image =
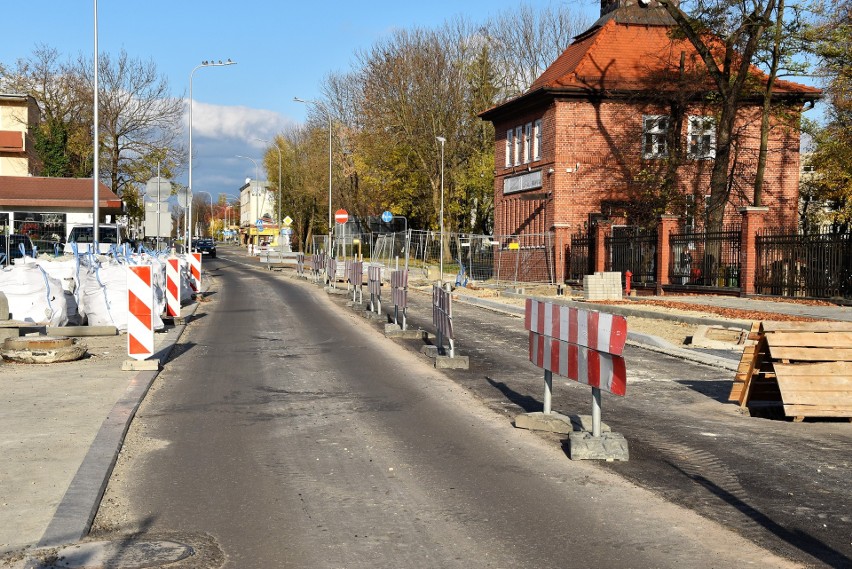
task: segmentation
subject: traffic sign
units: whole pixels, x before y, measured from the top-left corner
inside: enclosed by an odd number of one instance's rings
[[[256,226],[259,231],[263,230],[264,226],[264,223],[262,219],[257,219],[256,224]]]
[[[382,221],[386,223],[390,223],[391,222],[393,218],[393,214],[389,211],[384,211],[381,217]]]
[[[339,224],[345,224],[348,220],[348,212],[344,209],[340,209],[335,212],[335,222]]]
[[[289,216],[285,216],[285,217],[283,220],[283,224],[286,226],[288,226],[292,224],[293,220]]]
[[[169,179],[158,177],[154,177],[147,181],[145,195],[151,200],[155,202],[162,202],[167,201],[171,194],[172,190],[172,185]]]

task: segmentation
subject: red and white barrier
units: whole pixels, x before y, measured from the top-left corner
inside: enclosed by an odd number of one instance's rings
[[[626,392],[626,366],[622,355],[627,336],[627,323],[625,317],[616,315],[527,299],[525,314],[525,327],[530,331],[529,348],[530,361],[548,371],[614,394],[623,396]]]
[[[152,269],[150,265],[139,265],[137,266],[128,266],[127,275],[128,306],[129,310],[128,319],[128,356],[137,360],[144,360],[152,356],[154,352],[154,297],[152,283]]]
[[[530,359],[536,366],[570,379],[613,394],[623,396],[626,392],[626,365],[623,357],[603,352],[540,335],[531,332],[530,337]]]
[[[166,270],[166,308],[168,316],[179,317],[181,309],[181,285],[179,259],[174,257],[167,259]]]
[[[201,291],[201,263],[202,253],[191,253],[186,257],[189,264],[191,278],[190,283],[194,291],[198,292]]]
[[[613,355],[622,355],[627,337],[627,323],[624,317],[616,315],[527,299],[525,315],[525,328],[531,332]]]

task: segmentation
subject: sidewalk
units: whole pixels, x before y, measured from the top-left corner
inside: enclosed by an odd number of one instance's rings
[[[0,363],[0,449],[3,459],[0,469],[0,554],[31,546],[47,546],[76,542],[87,534],[132,417],[158,372],[154,371],[133,372],[121,371],[123,362],[127,359],[127,335],[80,338],[89,355],[78,361],[49,364]],[[155,358],[164,363],[186,326],[178,324],[155,334]],[[182,308],[184,317],[195,312],[199,304]]]

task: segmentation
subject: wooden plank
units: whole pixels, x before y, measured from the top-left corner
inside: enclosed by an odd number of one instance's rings
[[[789,346],[812,347],[823,347],[827,348],[840,347],[847,347],[852,348],[852,332],[806,332],[792,331],[790,332],[776,332],[765,336],[770,346]]]
[[[837,417],[839,418],[852,417],[852,407],[843,408],[841,407],[836,408],[828,407],[817,407],[806,405],[783,405],[785,415],[789,417]]]
[[[800,331],[823,332],[852,332],[852,322],[831,321],[811,322],[788,322],[762,322],[760,326],[760,332],[769,333],[784,331]]]
[[[728,400],[732,402],[735,401],[744,407],[748,397],[748,387],[754,372],[755,365],[758,360],[760,352],[765,348],[765,340],[760,340],[750,352],[744,350],[737,371],[737,375],[744,374],[744,378],[742,382],[735,381],[729,396]],[[753,329],[759,324],[755,323],[752,328]]]
[[[795,364],[783,364],[777,363],[774,365],[775,373],[781,376],[782,374],[786,377],[807,376],[838,377],[849,377],[852,372],[852,367],[846,362],[833,362],[803,363]],[[852,389],[852,384],[849,388]]]
[[[795,361],[824,362],[839,361],[852,362],[852,348],[822,348],[790,346],[776,346],[770,345],[770,352],[772,359],[783,359]]]

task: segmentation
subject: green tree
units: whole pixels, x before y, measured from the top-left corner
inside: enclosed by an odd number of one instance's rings
[[[816,171],[810,180],[815,198],[830,207],[828,222],[848,227],[852,218],[852,8],[849,3],[841,0],[832,0],[820,6],[818,22],[808,30],[807,37],[812,40],[813,52],[819,59],[818,70],[825,83],[825,91],[827,107],[825,113],[826,120],[824,125],[810,125],[810,131],[813,138],[814,150],[809,161]]]

